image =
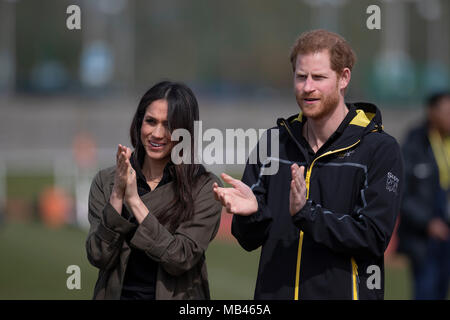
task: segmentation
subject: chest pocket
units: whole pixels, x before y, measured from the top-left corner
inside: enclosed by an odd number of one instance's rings
[[[362,198],[363,190],[368,187],[367,166],[358,163],[347,161],[317,162],[311,176],[310,183],[310,198],[329,210],[342,213],[350,213],[356,207],[360,207],[364,206],[364,202]]]

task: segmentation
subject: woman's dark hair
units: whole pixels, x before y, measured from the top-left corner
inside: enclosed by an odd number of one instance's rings
[[[201,175],[206,173],[205,168],[200,164],[196,164],[194,160],[194,121],[199,120],[199,111],[197,101],[191,89],[181,83],[167,81],[163,81],[155,85],[146,92],[141,99],[131,124],[130,131],[131,143],[135,150],[133,154],[135,163],[139,163],[142,168],[145,156],[145,151],[140,136],[141,128],[145,113],[148,107],[152,102],[162,99],[166,100],[168,105],[168,126],[171,133],[176,129],[182,128],[188,130],[191,138],[191,160],[189,164],[185,163],[174,165],[170,167],[170,173],[174,181],[174,187],[175,197],[174,201],[170,204],[169,208],[175,207],[174,214],[170,215],[163,215],[158,219],[162,223],[168,223],[172,228],[184,221],[189,220],[194,214],[193,188]]]

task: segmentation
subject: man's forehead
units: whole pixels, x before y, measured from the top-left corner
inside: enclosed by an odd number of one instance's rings
[[[296,71],[323,72],[331,70],[330,54],[329,54],[328,50],[323,50],[314,52],[306,53],[298,53],[296,61]]]

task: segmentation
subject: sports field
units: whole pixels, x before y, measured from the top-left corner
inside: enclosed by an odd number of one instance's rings
[[[0,227],[0,299],[90,299],[97,275],[97,270],[89,264],[86,257],[84,245],[87,232],[68,226],[56,229],[49,228],[37,222],[19,223],[4,223]],[[252,299],[254,288],[258,263],[259,251],[248,253],[238,246],[235,241],[214,240],[207,252],[207,259],[212,299]],[[409,299],[410,293],[410,288],[408,280],[408,268],[404,265],[387,265],[386,276],[386,299]],[[65,272],[70,265],[78,265],[81,270],[81,289],[68,290],[66,284],[67,279],[70,275]]]

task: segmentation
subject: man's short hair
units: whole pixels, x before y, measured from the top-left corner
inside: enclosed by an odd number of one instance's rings
[[[290,59],[293,70],[295,72],[296,62],[298,54],[307,54],[319,52],[325,50],[329,50],[331,69],[335,71],[338,75],[341,74],[344,68],[352,69],[356,61],[356,55],[346,40],[338,34],[322,29],[303,32],[295,42],[290,55]]]
[[[436,92],[432,94],[429,95],[426,100],[426,107],[430,109],[433,108],[434,108],[439,105],[440,102],[445,98],[450,98],[450,91],[439,91],[441,92]]]

